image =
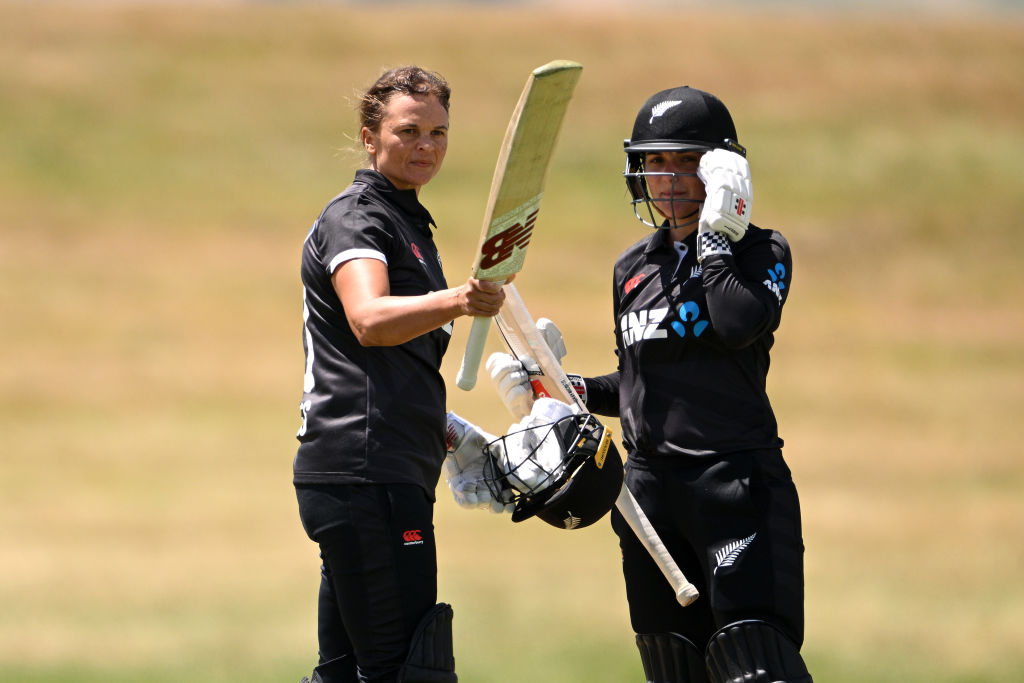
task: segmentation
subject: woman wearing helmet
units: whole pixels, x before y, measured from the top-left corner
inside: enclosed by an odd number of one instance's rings
[[[680,568],[701,593],[696,602],[682,608],[667,581],[617,509],[612,511],[612,525],[619,538],[631,621],[647,679],[659,683],[811,682],[799,652],[803,639],[803,547],[798,496],[782,454],[776,421],[766,390],[769,355],[790,289],[792,265],[789,245],[779,232],[749,224],[752,201],[751,173],[730,114],[722,102],[710,93],[684,86],[657,92],[639,110],[631,137],[625,141],[625,178],[636,217],[655,230],[625,250],[615,263],[613,303],[618,363],[616,372],[576,382],[590,412],[620,418],[626,452],[625,481]],[[525,391],[527,373],[514,362],[488,364],[507,406]]]
[[[676,561],[702,595],[693,605],[681,607],[654,562],[616,509],[611,521],[620,541],[631,620],[648,680],[693,682],[780,681],[805,683],[812,680],[798,652],[803,640],[803,546],[798,496],[782,454],[776,420],[765,388],[770,351],[790,289],[792,262],[788,243],[779,232],[749,224],[752,196],[750,170],[728,109],[712,94],[684,86],[657,92],[639,110],[631,138],[625,141],[626,167],[624,174],[636,217],[656,230],[621,253],[615,265],[613,298],[618,368],[613,374],[585,379],[588,410],[620,418],[627,455],[625,480]]]

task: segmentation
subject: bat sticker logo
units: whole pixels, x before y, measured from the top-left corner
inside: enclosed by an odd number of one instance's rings
[[[537,209],[527,216],[524,224],[516,223],[487,240],[481,247],[480,269],[489,269],[503,262],[511,257],[516,248],[525,249],[529,244],[538,212]]]

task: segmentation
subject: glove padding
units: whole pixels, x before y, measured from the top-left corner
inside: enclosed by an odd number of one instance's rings
[[[494,513],[511,513],[514,509],[511,490],[502,491],[496,499],[485,480],[485,473],[489,472],[493,473],[494,462],[482,449],[497,437],[488,433],[452,412],[447,413],[447,454],[443,466],[445,477],[456,503],[463,508],[489,510]]]
[[[547,345],[554,355],[560,366],[567,353],[565,343],[561,332],[554,322],[549,319],[541,317],[536,322],[536,326]]]
[[[536,327],[551,350],[560,365],[567,354],[566,346],[561,332],[554,322],[546,318],[539,318],[536,323]],[[586,405],[587,393],[584,379],[581,375],[570,373],[565,373],[577,394]]]
[[[568,404],[552,398],[537,398],[530,413],[518,422],[509,426],[504,441],[506,450],[497,457],[498,468],[514,488],[523,493],[536,493],[555,482],[565,466],[565,451],[555,431],[542,428],[574,413]]]
[[[702,209],[699,221],[699,232],[713,232],[724,234],[732,242],[740,241],[745,233],[749,224],[752,207],[752,184],[749,163],[741,154],[725,149],[712,149],[701,157],[697,174],[705,184],[707,196]]]
[[[536,396],[533,385],[530,380],[530,371],[540,371],[534,358],[525,357],[520,361],[508,353],[495,352],[487,360],[486,367],[505,406],[516,419],[521,419],[531,413]],[[556,324],[548,318],[539,318],[536,323],[537,329],[560,365],[567,353],[563,336]],[[587,393],[583,377],[575,374],[566,374],[578,396],[586,403]]]
[[[495,352],[487,360],[486,367],[502,401],[513,416],[518,419],[529,414],[534,401],[533,389],[529,380],[529,376],[524,364],[508,353]]]

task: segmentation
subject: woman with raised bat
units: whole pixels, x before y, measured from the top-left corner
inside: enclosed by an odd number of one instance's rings
[[[365,92],[360,103],[360,138],[370,165],[356,172],[354,182],[323,209],[306,238],[302,252],[304,379],[298,449],[292,466],[300,517],[306,533],[319,547],[322,565],[318,612],[319,660],[311,679],[323,683],[456,682],[452,652],[450,605],[437,602],[437,564],[433,528],[434,493],[446,455],[446,388],[439,369],[457,316],[495,316],[504,298],[499,284],[471,279],[452,289],[447,285],[431,230],[434,221],[419,199],[420,190],[438,173],[448,146],[450,86],[440,76],[411,65],[387,71]]]

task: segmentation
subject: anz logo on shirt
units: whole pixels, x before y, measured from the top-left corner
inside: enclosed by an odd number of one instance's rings
[[[709,322],[701,317],[700,305],[692,301],[686,301],[674,312],[668,307],[649,309],[630,312],[620,318],[620,329],[624,346],[630,346],[641,340],[668,338],[668,329],[661,326],[668,320],[668,326],[679,338],[696,338],[701,336],[709,326]]]

